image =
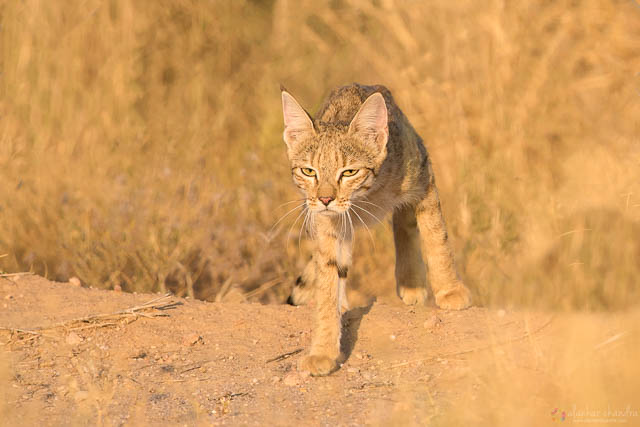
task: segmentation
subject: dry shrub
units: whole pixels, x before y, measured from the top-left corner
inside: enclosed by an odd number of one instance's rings
[[[310,253],[305,244],[299,252],[297,226],[287,235],[295,214],[272,232],[269,228],[287,209],[279,204],[299,197],[291,184],[281,134],[282,127],[278,86],[281,82],[313,111],[332,87],[354,81],[387,85],[430,149],[460,269],[481,304],[536,304],[552,308],[618,308],[638,301],[638,264],[637,223],[640,213],[639,131],[640,9],[629,1],[504,3],[340,0],[321,8],[309,0],[243,1],[224,2],[91,0],[64,3],[30,0],[0,4],[0,253],[0,267],[6,271],[31,270],[60,281],[75,275],[88,285],[107,288],[119,285],[129,291],[169,290],[208,299],[249,292],[270,283],[250,298],[280,302]],[[377,227],[375,252],[364,231],[359,236],[354,277],[375,283],[371,292],[393,289],[393,245],[388,225]]]

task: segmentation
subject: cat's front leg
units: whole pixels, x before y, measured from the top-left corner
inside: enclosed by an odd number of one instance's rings
[[[327,375],[336,370],[340,356],[341,320],[341,311],[349,306],[346,301],[344,288],[351,256],[349,242],[338,238],[337,228],[333,217],[318,215],[316,222],[316,250],[313,256],[315,271],[314,295],[315,323],[310,353],[301,360],[299,369],[306,371],[315,376]]]

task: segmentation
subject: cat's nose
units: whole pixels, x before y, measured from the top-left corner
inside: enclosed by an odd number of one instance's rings
[[[332,197],[318,197],[318,198],[326,207],[334,198]]]

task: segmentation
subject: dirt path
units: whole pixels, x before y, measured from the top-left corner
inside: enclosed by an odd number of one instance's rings
[[[487,392],[497,390],[487,378],[496,375],[521,375],[517,382],[553,385],[544,362],[571,333],[570,325],[577,321],[599,326],[587,345],[623,341],[614,335],[639,316],[566,316],[562,319],[541,313],[517,313],[474,308],[461,312],[446,312],[430,307],[412,308],[378,302],[359,321],[356,315],[351,322],[345,345],[353,344],[351,355],[339,371],[326,378],[307,378],[296,371],[296,361],[310,342],[311,312],[309,307],[210,303],[172,298],[155,302],[166,309],[149,309],[73,322],[76,318],[113,313],[156,299],[159,295],[137,295],[83,288],[67,284],[50,282],[34,275],[0,280],[0,347],[0,384],[4,384],[0,397],[0,424],[51,425],[85,424],[278,425],[446,424],[456,416],[473,420],[474,414],[464,410],[485,401]],[[530,416],[551,422],[548,409],[555,403],[541,401]],[[64,325],[30,332],[59,323]]]

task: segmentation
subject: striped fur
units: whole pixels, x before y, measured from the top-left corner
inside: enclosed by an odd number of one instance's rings
[[[283,89],[282,96],[285,124],[284,136],[294,182],[306,197],[307,217],[316,246],[313,258],[306,267],[290,298],[294,305],[313,299],[315,303],[316,323],[310,354],[301,361],[300,368],[314,375],[327,375],[336,369],[340,358],[341,314],[349,308],[346,298],[346,282],[351,260],[351,250],[354,226],[360,225],[371,226],[390,212],[393,216],[393,227],[396,251],[396,278],[398,295],[407,304],[422,304],[427,298],[427,266],[436,304],[445,309],[462,309],[471,305],[470,293],[457,276],[429,157],[422,141],[385,87],[354,84],[333,90],[315,118],[311,118],[290,94]]]

